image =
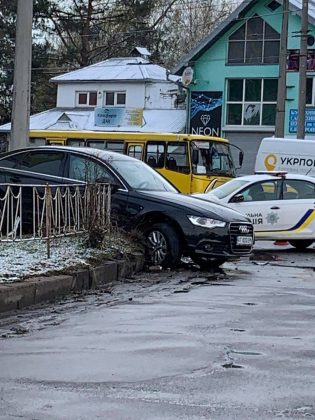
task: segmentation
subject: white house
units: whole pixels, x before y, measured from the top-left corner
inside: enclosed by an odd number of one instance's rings
[[[151,63],[147,58],[139,57],[112,58],[87,67],[54,77],[50,81],[57,84],[57,99],[56,108],[30,116],[30,129],[45,130],[76,130],[154,132],[182,132],[185,127],[186,118],[185,101],[183,93],[178,84],[179,77],[169,74],[166,69],[158,65]],[[11,124],[0,125],[0,134],[10,133]]]

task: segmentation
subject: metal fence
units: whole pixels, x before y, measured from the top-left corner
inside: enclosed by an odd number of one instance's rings
[[[49,239],[55,237],[85,232],[92,228],[110,228],[111,189],[109,184],[95,184],[47,185],[32,185],[0,184],[0,241],[10,241],[40,239]]]

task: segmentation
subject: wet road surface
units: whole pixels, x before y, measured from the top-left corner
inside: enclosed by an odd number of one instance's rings
[[[115,286],[112,290],[77,296],[54,305],[42,306],[7,317],[1,317],[0,325],[0,418],[50,419],[232,419],[315,418],[315,315],[314,306],[315,292],[314,249],[301,254],[289,247],[278,248],[261,245],[252,260],[246,259],[225,265],[222,271],[215,273],[200,272],[197,268],[186,264],[179,271],[148,272]]]

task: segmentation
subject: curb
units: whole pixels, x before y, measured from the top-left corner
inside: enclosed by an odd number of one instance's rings
[[[26,280],[12,283],[0,284],[0,313],[20,309],[42,302],[51,301],[75,292],[80,292],[84,290],[97,289],[109,284],[114,283],[124,278],[141,271],[144,266],[144,256],[140,253],[135,253],[130,260],[124,260],[108,261],[98,266],[80,270],[67,274],[45,277],[45,276],[27,279]]]

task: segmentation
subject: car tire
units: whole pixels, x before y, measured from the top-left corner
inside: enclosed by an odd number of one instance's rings
[[[293,240],[288,242],[294,247],[299,250],[303,250],[310,246],[314,241],[312,240]]]
[[[156,266],[161,266],[164,268],[174,268],[179,264],[181,257],[181,248],[178,234],[172,226],[166,223],[156,223],[145,230],[146,248],[146,260],[148,264]]]
[[[204,271],[209,271],[215,269],[219,267],[227,261],[227,259],[223,257],[219,257],[215,258],[205,257],[194,255],[190,257],[195,263],[199,265],[200,269]]]

